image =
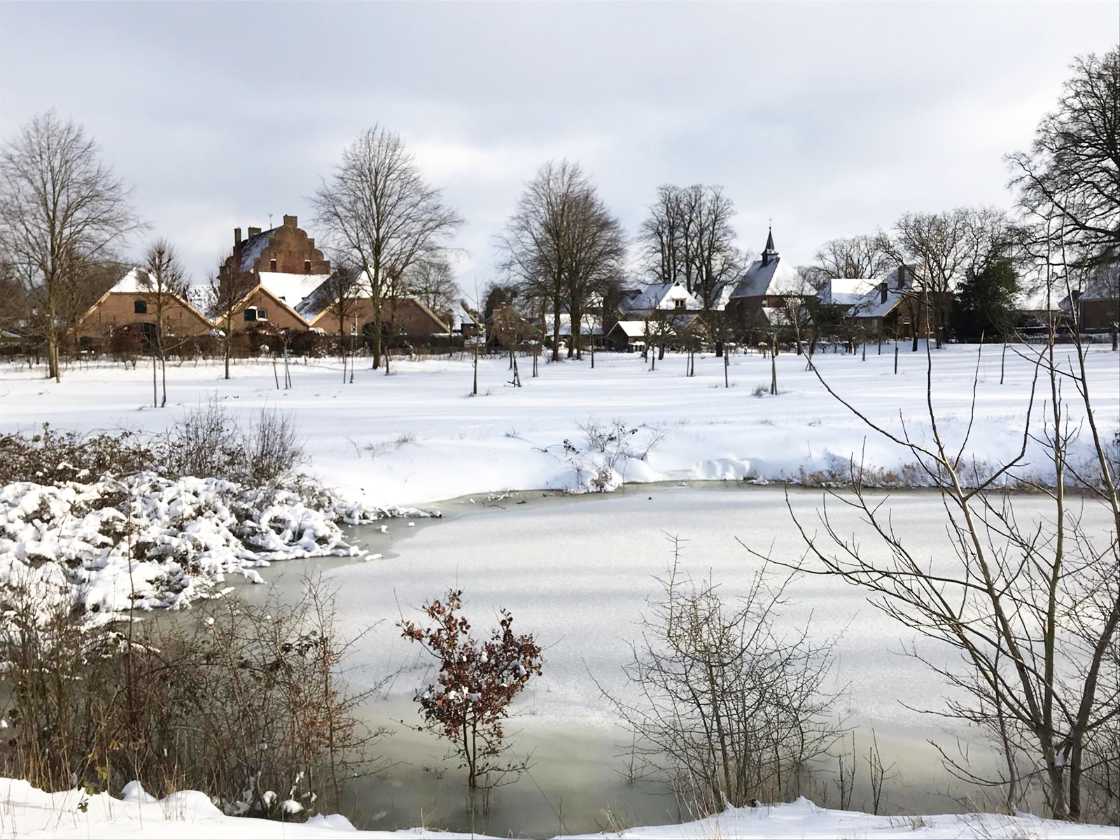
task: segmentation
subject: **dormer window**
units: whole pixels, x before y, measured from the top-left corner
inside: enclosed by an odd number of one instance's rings
[[[311,260],[304,260],[304,269],[305,273],[310,274],[311,272]]]
[[[136,299],[134,302],[134,314],[147,314],[147,301],[143,299]]]

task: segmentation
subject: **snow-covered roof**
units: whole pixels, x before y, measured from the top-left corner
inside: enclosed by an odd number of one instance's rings
[[[612,330],[619,329],[629,338],[643,338],[646,334],[646,322],[635,320],[620,321],[616,322]]]
[[[853,305],[860,302],[873,289],[881,282],[873,278],[827,278],[818,295],[821,303],[835,305]]]
[[[599,317],[590,314],[586,314],[581,317],[581,335],[589,336],[602,335],[602,323]],[[571,314],[562,312],[559,317],[559,335],[562,337],[571,335]],[[554,319],[552,314],[546,314],[545,319],[545,332],[549,335],[553,334]]]
[[[769,295],[787,295],[804,294],[805,284],[799,272],[781,258],[779,253],[753,261],[743,274],[730,296],[731,299],[758,297]]]
[[[259,272],[260,283],[269,293],[289,306],[295,308],[308,297],[328,279],[329,274],[316,274],[269,272]]]
[[[882,282],[868,292],[849,309],[849,316],[856,318],[881,318],[890,314],[904,299],[909,290],[886,287],[885,294]]]
[[[645,288],[628,290],[619,306],[623,311],[666,310],[675,310],[681,308],[688,310],[697,310],[703,308],[700,300],[679,283],[648,284]]]
[[[108,292],[112,293],[133,294],[152,291],[151,287],[148,282],[146,272],[142,269],[138,267],[134,267],[124,275]]]
[[[272,237],[279,228],[272,228],[247,238],[242,246],[240,266],[240,270],[244,272],[252,271],[255,264],[271,241]]]

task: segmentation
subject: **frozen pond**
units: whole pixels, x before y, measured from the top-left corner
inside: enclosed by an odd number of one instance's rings
[[[376,778],[359,783],[347,811],[363,827],[390,829],[418,825],[471,829],[464,802],[465,780],[434,735],[406,730],[418,721],[411,693],[430,679],[428,657],[402,639],[394,624],[401,616],[418,617],[420,604],[453,588],[463,589],[464,608],[478,634],[484,633],[501,606],[513,611],[516,629],[534,632],[545,649],[544,672],[519,699],[509,730],[517,753],[533,753],[532,775],[496,793],[490,813],[474,822],[473,828],[495,834],[547,835],[628,825],[672,822],[682,818],[664,787],[649,781],[629,785],[623,775],[629,739],[595,685],[621,692],[621,669],[647,599],[658,593],[657,577],[672,560],[671,533],[683,539],[682,568],[696,579],[711,574],[729,601],[744,592],[758,564],[736,540],[792,561],[803,552],[780,489],[717,484],[697,487],[630,487],[614,496],[544,498],[536,493],[490,505],[482,499],[447,504],[442,522],[391,522],[389,536],[370,529],[368,545],[386,557],[368,562],[323,564],[327,584],[337,591],[337,605],[344,632],[358,633],[381,618],[361,643],[347,678],[359,686],[372,684],[386,674],[400,670],[388,693],[368,707],[370,722],[391,726],[398,733],[380,743],[380,754],[397,764]],[[846,689],[836,711],[856,730],[857,752],[865,755],[874,728],[887,762],[896,765],[884,804],[887,812],[960,811],[956,798],[968,795],[943,772],[928,738],[950,746],[968,731],[948,732],[937,721],[906,709],[940,704],[946,686],[901,650],[913,638],[866,603],[860,591],[825,577],[802,577],[790,586],[783,621],[792,627],[809,621],[815,639],[840,635],[834,654],[833,687]],[[893,493],[889,502],[897,529],[935,561],[951,562],[938,497],[926,492]],[[265,572],[271,586],[298,587],[308,564],[286,563]],[[796,491],[791,498],[795,509],[808,520],[820,504],[820,492]],[[1047,515],[1044,499],[1023,496],[1016,505],[1020,515]],[[936,660],[942,652],[928,643],[919,649]],[[834,773],[823,776],[835,803]],[[862,806],[860,778],[852,807]],[[858,531],[858,521],[848,513],[845,525]],[[823,802],[823,791],[805,793]]]

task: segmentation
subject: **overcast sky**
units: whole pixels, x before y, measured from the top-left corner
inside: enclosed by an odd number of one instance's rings
[[[307,198],[360,130],[377,122],[400,133],[428,177],[467,221],[457,238],[459,282],[468,296],[495,276],[493,239],[512,210],[523,185],[546,159],[564,157],[581,162],[632,236],[660,183],[722,183],[739,208],[736,224],[742,245],[760,251],[771,217],[778,249],[797,264],[809,262],[820,242],[888,226],[901,212],[977,204],[1010,205],[1003,154],[1027,145],[1040,115],[1052,106],[1074,56],[1117,44],[1118,2],[1033,3],[1014,3],[614,4],[164,4],[0,5],[0,136],[7,137],[34,114],[52,108],[84,125],[115,170],[134,186],[138,214],[177,245],[198,283],[231,245],[233,226],[264,226],[294,212],[315,236]]]

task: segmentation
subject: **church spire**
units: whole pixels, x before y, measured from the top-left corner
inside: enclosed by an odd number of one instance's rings
[[[762,264],[767,265],[775,258],[779,255],[774,243],[772,231],[772,224],[768,229],[768,235],[764,249],[762,253]]]

